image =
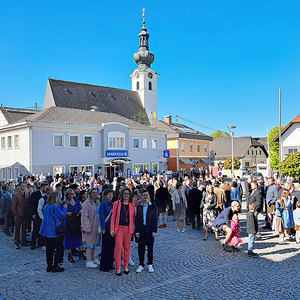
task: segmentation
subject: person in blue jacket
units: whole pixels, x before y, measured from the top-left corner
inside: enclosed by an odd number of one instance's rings
[[[64,223],[64,218],[66,217],[67,209],[67,202],[63,206],[61,210],[58,205],[59,204],[60,196],[59,191],[55,191],[50,194],[46,205],[43,210],[43,214],[44,218],[41,225],[40,234],[46,238],[46,252],[47,268],[47,272],[63,272],[65,268],[59,267],[59,263],[63,263],[64,245],[64,236],[58,236],[56,230],[60,226]]]
[[[113,264],[114,255],[115,241],[114,237],[112,237],[110,233],[111,219],[113,204],[112,199],[113,201],[114,193],[112,189],[107,189],[103,191],[105,199],[100,205],[99,212],[99,218],[102,236],[102,248],[100,266],[100,271],[107,272],[114,269]]]

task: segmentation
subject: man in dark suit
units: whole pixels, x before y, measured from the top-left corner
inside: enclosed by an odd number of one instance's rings
[[[251,187],[252,179],[250,175],[247,177],[247,181],[245,181],[245,194],[247,207],[248,209],[250,195],[252,191]]]
[[[250,194],[249,199],[246,203],[247,205],[247,212],[248,210],[249,204],[254,203],[256,204],[256,212],[255,210],[256,215],[262,211],[263,202],[263,198],[261,192],[258,188],[258,183],[255,181],[254,180],[251,184],[251,190],[252,190]]]
[[[190,220],[193,229],[196,229],[195,218],[197,219],[197,230],[200,230],[201,228],[200,211],[200,207],[202,199],[202,193],[197,187],[197,183],[195,180],[192,184],[192,189],[189,190],[190,211]]]
[[[135,226],[136,226],[135,230],[138,241],[139,266],[136,272],[138,273],[142,272],[144,268],[145,263],[144,265],[145,248],[147,245],[148,259],[148,269],[150,273],[154,272],[153,265],[152,267],[153,261],[153,253],[154,239],[157,235],[157,224],[158,220],[157,215],[158,215],[157,210],[157,206],[151,203],[149,193],[147,190],[143,190],[142,195],[143,203],[137,207],[136,220]]]

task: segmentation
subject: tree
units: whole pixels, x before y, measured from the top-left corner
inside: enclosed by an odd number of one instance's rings
[[[227,132],[221,131],[219,130],[209,135],[215,139],[225,138],[229,138],[230,136]]]
[[[294,178],[300,177],[300,152],[295,152],[297,153],[290,154],[287,156],[285,160],[281,162],[280,167],[281,173],[286,176],[296,177]]]
[[[279,126],[275,126],[269,133],[269,138],[270,156],[270,164],[272,169],[274,170],[278,170],[279,168],[279,142],[274,142],[274,140],[279,134]],[[283,125],[281,130],[285,129]]]
[[[232,169],[232,159],[233,158],[229,157],[225,160],[224,165],[224,169],[228,170]],[[235,157],[234,158],[234,168],[235,170],[239,170],[240,168],[241,163],[239,159]]]

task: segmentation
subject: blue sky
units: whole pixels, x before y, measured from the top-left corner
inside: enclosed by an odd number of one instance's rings
[[[158,80],[158,117],[162,118],[167,114],[179,116],[204,125],[226,131],[228,125],[236,125],[236,135],[266,136],[268,123],[271,128],[278,124],[278,88],[282,87],[282,124],[286,125],[299,114],[300,94],[300,1],[259,0],[243,0],[153,1],[130,0],[124,1],[42,1],[0,1],[0,37],[1,41],[0,54],[0,102],[3,106],[22,107],[32,107],[36,101],[42,107],[48,77],[59,79],[127,89],[131,89],[131,80],[129,76],[136,67],[132,56],[138,49],[138,35],[142,26],[142,7],[146,8],[146,26],[150,35],[149,48],[155,55],[155,61],[152,67],[160,76]],[[183,122],[209,135],[212,131]]]

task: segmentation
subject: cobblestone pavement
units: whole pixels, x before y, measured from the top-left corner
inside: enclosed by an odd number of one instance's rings
[[[300,248],[294,241],[290,241],[283,245],[277,244],[277,236],[274,232],[261,230],[262,240],[256,242],[255,251],[260,254],[259,258],[248,258],[247,253],[247,235],[245,229],[245,213],[241,217],[243,243],[240,248],[241,252],[227,253],[222,250],[223,238],[216,242],[212,233],[207,241],[203,241],[204,231],[193,231],[189,225],[186,233],[176,233],[175,221],[169,220],[167,228],[159,229],[154,248],[154,266],[155,272],[150,274],[146,268],[140,275],[135,272],[137,266],[130,267],[130,274],[117,277],[113,271],[104,274],[97,269],[87,269],[84,262],[77,259],[75,265],[65,261],[64,266],[66,270],[62,273],[46,273],[46,266],[45,253],[39,248],[33,251],[27,247],[23,247],[19,250],[15,250],[12,239],[0,232],[0,298],[7,299],[145,299],[269,299],[300,299],[299,277],[300,255]],[[137,263],[137,248],[132,248],[132,258]],[[263,216],[259,216],[261,227],[263,224]]]

